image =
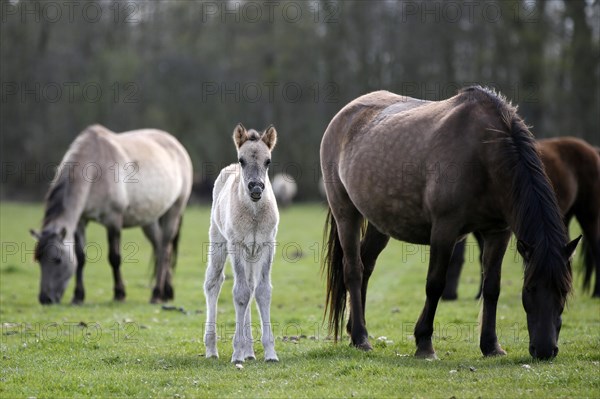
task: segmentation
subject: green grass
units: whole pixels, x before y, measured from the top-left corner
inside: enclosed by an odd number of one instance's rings
[[[381,257],[371,281],[367,306],[367,322],[375,349],[366,354],[349,347],[346,340],[335,345],[322,325],[324,290],[318,262],[325,211],[320,205],[300,205],[282,211],[278,238],[279,246],[273,269],[272,319],[280,363],[264,364],[260,342],[254,344],[259,360],[247,362],[242,370],[230,365],[234,312],[231,296],[232,283],[230,266],[219,302],[220,360],[205,359],[202,339],[205,304],[202,290],[209,219],[209,207],[190,207],[185,216],[178,268],[174,279],[176,299],[173,304],[184,308],[186,312],[164,310],[150,303],[150,247],[139,229],[126,230],[123,235],[123,271],[128,296],[125,303],[112,303],[112,274],[106,258],[106,232],[94,223],[88,228],[89,254],[85,271],[86,301],[82,307],[69,306],[73,287],[72,281],[61,306],[44,307],[38,304],[39,267],[32,261],[34,242],[27,231],[31,227],[39,228],[43,206],[2,203],[0,209],[2,252],[0,268],[0,320],[2,324],[0,393],[2,397],[257,397],[600,397],[600,302],[585,295],[577,288],[564,314],[559,356],[553,362],[535,362],[529,357],[527,327],[520,299],[522,270],[512,242],[505,259],[498,315],[499,340],[509,354],[502,358],[483,359],[479,350],[477,324],[480,306],[473,298],[479,281],[476,249],[470,255],[461,280],[458,302],[443,303],[438,307],[434,342],[440,361],[415,360],[412,328],[424,304],[427,248],[392,241]],[[298,336],[297,342],[283,337]],[[381,336],[387,337],[387,342],[376,340]],[[259,320],[254,310],[253,321]]]

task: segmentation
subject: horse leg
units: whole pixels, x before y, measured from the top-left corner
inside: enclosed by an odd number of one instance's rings
[[[343,253],[343,271],[344,283],[350,297],[350,317],[352,320],[351,329],[351,343],[358,348],[364,350],[371,350],[372,347],[368,340],[368,335],[364,318],[362,294],[363,272],[364,268],[360,256],[360,232],[363,219],[358,211],[353,208],[337,209],[334,215],[337,225],[339,238]]]
[[[208,257],[208,264],[205,277],[204,287],[204,291],[206,299],[207,313],[205,328],[204,341],[206,349],[206,358],[214,357],[218,359],[217,340],[217,328],[216,324],[217,312],[217,304],[222,285],[225,278],[224,269],[227,253],[226,240],[221,235],[215,227],[211,225],[209,230],[210,242]]]
[[[584,266],[586,270],[584,274],[589,275],[590,282],[592,277],[594,266],[595,263],[595,283],[592,289],[592,297],[600,298],[600,210],[594,209],[586,212],[578,213],[576,217],[580,225],[588,247],[583,249],[589,251],[583,257],[585,262]]]
[[[233,342],[233,352],[231,360],[232,363],[244,363],[248,342],[245,341],[250,338],[245,336],[245,320],[252,294],[251,286],[250,288],[246,274],[245,262],[240,248],[233,248],[234,244],[228,244],[228,252],[232,254],[232,259],[234,274],[233,296],[236,315],[236,324]]]
[[[483,263],[484,267],[482,292],[483,296],[483,308],[481,322],[480,348],[484,356],[490,356],[505,355],[506,353],[501,347],[498,342],[496,331],[496,312],[498,299],[500,291],[501,270],[502,262],[511,235],[510,231],[502,231],[500,232],[490,232],[484,233],[483,238],[484,242],[483,249]]]
[[[380,232],[369,222],[364,236],[361,242],[361,258],[364,268],[362,285],[361,289],[362,313],[363,320],[365,320],[367,288],[370,277],[372,274],[378,257],[384,249],[389,241],[390,237]],[[351,334],[352,318],[350,315],[346,328],[349,335]]]
[[[483,279],[484,265],[483,256],[484,240],[483,236],[481,232],[478,231],[473,233],[474,236],[477,242],[478,246],[480,250],[479,260],[480,266],[480,282],[478,292],[475,297],[475,299],[479,300],[482,296],[483,288]]]
[[[82,304],[85,297],[85,293],[83,281],[83,271],[85,263],[85,254],[84,250],[86,242],[85,233],[86,222],[80,220],[75,235],[75,251],[77,260],[76,279],[74,294],[72,301],[72,304],[77,305]]]
[[[120,227],[111,226],[108,229],[109,257],[109,261],[112,267],[114,284],[114,300],[121,301],[125,299],[126,295],[120,269],[121,261],[120,240],[121,234]]]
[[[156,283],[152,295],[151,302],[156,303],[170,300],[174,298],[174,291],[171,284],[172,272],[172,259],[174,247],[174,240],[176,237],[180,223],[181,205],[177,202],[159,218],[158,223],[160,230],[160,239],[156,259]]]
[[[266,362],[276,362],[279,360],[275,351],[274,344],[274,338],[270,318],[270,311],[272,291],[271,278],[271,269],[273,257],[273,249],[270,243],[267,243],[268,251],[267,256],[263,257],[263,264],[258,284],[255,291],[255,296],[261,319],[261,339],[264,350],[264,357]]]
[[[442,296],[442,300],[456,300],[458,296],[457,290],[460,276],[464,263],[464,256],[466,244],[466,239],[456,243],[454,249],[446,275],[446,284]]]
[[[142,227],[144,233],[146,237],[152,245],[153,250],[154,272],[155,276],[157,274],[159,262],[159,257],[161,253],[160,247],[162,240],[162,233],[159,225],[158,220]],[[153,291],[152,297],[150,303],[158,303],[160,300],[160,292]]]
[[[415,327],[414,334],[417,348],[415,356],[422,358],[437,358],[432,344],[433,326],[435,314],[439,300],[444,289],[446,278],[446,273],[458,235],[454,228],[448,228],[456,223],[443,223],[437,220],[432,227],[430,243],[430,258],[426,286],[426,299],[424,307]]]

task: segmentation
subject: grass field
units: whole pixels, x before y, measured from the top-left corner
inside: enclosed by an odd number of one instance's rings
[[[202,340],[205,305],[202,289],[206,259],[209,208],[193,206],[185,214],[179,261],[174,281],[176,298],[173,304],[183,310],[163,310],[160,305],[150,305],[150,247],[139,229],[125,230],[122,241],[127,298],[125,303],[112,303],[112,275],[107,261],[105,230],[97,225],[88,227],[88,261],[85,268],[86,302],[82,307],[69,306],[73,287],[72,281],[61,306],[43,307],[37,303],[39,268],[33,261],[34,242],[27,231],[31,227],[39,228],[43,206],[2,203],[0,207],[0,230],[2,245],[0,272],[0,320],[2,324],[0,397],[17,397],[273,397],[600,397],[600,302],[582,294],[577,273],[577,288],[563,317],[559,356],[553,362],[535,362],[529,357],[527,327],[520,297],[522,270],[512,242],[506,255],[498,313],[499,340],[508,353],[507,357],[484,359],[479,351],[477,326],[480,304],[473,299],[478,283],[477,251],[471,242],[457,301],[440,304],[437,314],[434,342],[440,361],[414,360],[413,327],[424,303],[427,248],[392,241],[381,257],[371,281],[367,307],[367,323],[375,349],[366,354],[349,347],[346,340],[334,345],[322,324],[324,293],[319,261],[325,209],[319,205],[300,205],[282,211],[273,276],[272,319],[280,363],[263,363],[260,341],[255,344],[258,360],[248,362],[239,370],[229,363],[235,321],[231,293],[232,283],[230,266],[219,302],[219,360],[205,358]]]

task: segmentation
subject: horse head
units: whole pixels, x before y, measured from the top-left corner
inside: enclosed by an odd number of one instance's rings
[[[74,273],[77,265],[73,239],[68,239],[66,227],[57,230],[50,228],[46,228],[40,233],[30,230],[33,237],[37,239],[37,243],[35,251],[35,260],[40,263],[41,269],[41,280],[39,298],[40,304],[51,304],[60,302],[70,279]]]
[[[265,188],[265,183],[268,179],[267,174],[268,168],[271,162],[271,152],[275,146],[277,139],[277,132],[273,126],[268,127],[264,132],[260,133],[252,129],[248,131],[244,127],[240,122],[234,130],[233,137],[238,153],[238,159],[241,170],[243,185],[253,203],[259,201]]]
[[[525,264],[525,280],[522,292],[522,302],[526,312],[529,337],[529,351],[532,357],[539,359],[552,359],[558,354],[558,340],[562,324],[562,315],[571,286],[571,259],[581,236],[565,245],[557,255],[550,252],[536,254],[535,248],[519,240],[516,248],[523,257]],[[533,273],[536,267],[533,263],[538,263],[537,271],[537,276]],[[549,267],[551,262],[555,263],[555,267]],[[549,274],[560,274],[560,276],[552,276]]]

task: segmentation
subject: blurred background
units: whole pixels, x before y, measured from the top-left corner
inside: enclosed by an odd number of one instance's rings
[[[221,168],[236,160],[231,134],[237,122],[258,130],[274,123],[280,136],[271,173],[285,172],[297,179],[299,200],[318,199],[319,141],[330,119],[350,100],[369,91],[384,89],[410,96],[433,100],[449,98],[461,87],[477,83],[495,88],[519,106],[520,112],[537,137],[573,135],[600,145],[600,3],[596,0],[434,1],[347,1],[325,0],[303,1],[42,1],[1,1],[1,36],[1,199],[42,200],[55,169],[71,141],[89,124],[99,123],[116,132],[148,127],[164,129],[179,138],[192,157],[195,170],[195,199],[209,200],[212,183]]]

